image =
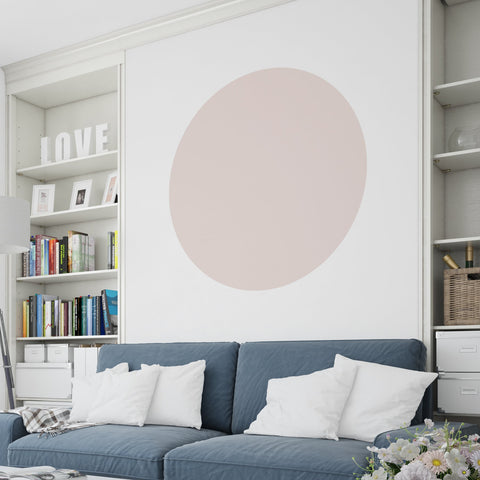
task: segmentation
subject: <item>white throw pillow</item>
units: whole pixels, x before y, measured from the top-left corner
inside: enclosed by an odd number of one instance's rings
[[[352,360],[337,354],[335,360],[335,366],[357,365],[357,373],[352,390],[345,406],[340,423],[339,436],[349,438],[372,442],[377,435],[386,431],[401,428],[409,425],[414,416],[426,389],[437,377],[436,373],[416,371],[374,363]]]
[[[152,398],[159,372],[159,369],[152,369],[147,371],[143,370],[138,370],[121,374],[104,376],[102,384],[93,402],[91,409],[87,418],[87,422],[132,425],[143,426]]]
[[[206,366],[205,360],[198,360],[185,365],[173,366],[148,365],[142,364],[141,369],[148,371],[155,368],[160,369],[155,390],[148,414],[145,423],[189,427],[200,429],[202,424],[201,413],[204,379],[204,373]]]
[[[338,440],[337,432],[342,412],[355,378],[356,368],[353,364],[343,367],[336,367],[314,372],[308,375],[296,376],[268,380],[266,406],[260,411],[256,419],[244,433],[251,434],[273,435],[295,437],[324,438]]]
[[[119,364],[112,368],[89,376],[74,378],[72,380],[72,409],[70,415],[69,421],[73,423],[86,421],[88,415],[93,401],[102,383],[103,378],[108,375],[115,374],[125,373],[129,371],[128,363],[124,362]]]

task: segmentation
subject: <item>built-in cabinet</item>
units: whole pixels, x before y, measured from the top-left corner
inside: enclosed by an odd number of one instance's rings
[[[7,85],[8,105],[9,157],[8,161],[9,195],[20,197],[32,202],[32,193],[35,185],[55,185],[53,212],[33,212],[30,219],[32,236],[41,234],[57,238],[66,237],[69,231],[84,232],[94,239],[94,265],[84,271],[38,275],[25,274],[21,255],[11,261],[9,266],[10,336],[12,363],[17,366],[17,380],[23,383],[26,377],[29,389],[17,384],[19,392],[29,392],[17,396],[17,405],[26,402],[53,404],[68,403],[71,389],[71,376],[74,370],[70,358],[64,365],[38,364],[29,366],[24,357],[25,345],[45,344],[94,345],[121,341],[123,329],[121,302],[118,302],[118,328],[114,333],[98,335],[99,331],[90,331],[86,334],[74,335],[65,330],[54,336],[41,334],[25,336],[23,301],[37,294],[57,296],[62,300],[72,300],[76,297],[101,295],[102,289],[120,292],[122,264],[112,264],[111,232],[116,232],[117,257],[122,242],[121,225],[122,191],[120,187],[122,148],[122,63],[109,59],[104,63],[97,61],[92,65],[73,66]],[[91,179],[90,202],[71,209],[73,184]],[[106,180],[113,174],[117,176],[117,192],[115,200],[105,201]],[[83,150],[77,148],[75,135],[79,136]],[[45,136],[50,140],[43,140],[43,161],[41,150],[41,139]],[[103,137],[99,145],[95,135]],[[96,125],[103,126],[96,132]]]
[[[444,255],[450,255],[460,268],[465,268],[465,252],[468,244],[474,247],[474,267],[480,267],[480,60],[478,56],[480,11],[480,1],[426,0],[424,14],[424,73],[424,150],[424,288],[425,340],[429,344],[431,367],[440,371],[436,399],[437,414],[443,415],[480,415],[480,365],[478,361],[480,324],[480,311],[478,324],[444,324],[444,270],[448,267],[443,260]],[[468,149],[453,149],[457,128],[469,129],[479,127],[478,143],[470,145]],[[464,272],[468,281],[480,282],[469,270]]]

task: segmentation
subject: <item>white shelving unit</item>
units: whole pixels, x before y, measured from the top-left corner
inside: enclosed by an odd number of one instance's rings
[[[41,284],[53,284],[85,281],[102,280],[110,280],[117,279],[118,275],[118,269],[104,269],[106,270],[101,270],[81,272],[74,273],[56,274],[27,277],[18,277],[16,282],[21,282]]]
[[[59,162],[53,162],[48,164],[29,167],[18,169],[16,174],[44,182],[76,176],[109,170],[115,170],[117,167],[118,150],[114,150],[105,153],[89,155],[90,156],[76,158]]]
[[[98,205],[81,209],[57,211],[50,214],[31,216],[31,225],[41,227],[47,227],[52,226],[86,222],[98,220],[113,219],[117,219],[118,209],[118,204],[114,204],[110,205]]]
[[[122,266],[117,269],[108,269],[108,232],[119,231],[118,239],[121,246],[121,191],[118,192],[118,203],[102,205],[102,198],[108,175],[116,170],[121,176],[122,146],[122,114],[123,66],[118,55],[70,66],[68,70],[62,69],[15,82],[7,86],[9,118],[9,194],[31,201],[33,186],[40,184],[55,184],[54,212],[48,214],[31,216],[31,235],[43,234],[59,238],[66,236],[69,230],[84,232],[95,239],[95,271],[37,276],[22,276],[22,263],[20,257],[9,265],[10,331],[10,348],[13,363],[24,363],[24,346],[30,344],[67,343],[71,345],[95,345],[121,341],[123,329],[121,306],[119,302],[118,335],[43,336],[23,337],[22,301],[36,294],[54,295],[66,300],[88,295],[99,296],[105,288],[120,291]],[[51,163],[40,164],[40,138],[48,136],[54,151],[56,136],[62,132],[70,133],[71,141],[70,159],[54,162],[55,153],[50,151]],[[70,209],[73,182],[92,179],[92,188],[89,207]],[[74,130],[93,126],[89,155],[76,157]],[[108,124],[104,151],[96,154],[95,125]],[[34,395],[28,398],[58,404],[66,399],[38,397]]]
[[[480,330],[480,311],[478,325],[444,325],[444,271],[447,267],[442,258],[447,252],[462,268],[465,264],[465,248],[470,243],[474,250],[474,266],[480,266],[480,147],[468,150],[449,152],[447,147],[449,138],[456,128],[467,125],[480,126],[480,62],[476,53],[480,35],[477,25],[480,20],[480,1],[467,1],[448,7],[440,0],[424,0],[425,12],[424,29],[426,33],[424,71],[425,108],[424,207],[424,319],[424,339],[429,347],[431,368],[436,369],[436,347],[435,333],[441,332],[442,338],[460,331],[471,332]],[[459,396],[455,412],[455,418],[461,410],[462,400]],[[437,407],[445,403],[439,393]],[[449,375],[462,377],[452,370]],[[439,411],[447,417],[451,412]],[[444,387],[438,391],[446,392]],[[480,397],[478,412],[480,416]]]

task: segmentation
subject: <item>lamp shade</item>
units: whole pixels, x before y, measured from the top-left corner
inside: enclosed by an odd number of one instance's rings
[[[29,244],[30,232],[30,207],[28,202],[22,199],[17,198],[0,196],[0,254],[16,253],[20,253],[28,250],[30,246]]]

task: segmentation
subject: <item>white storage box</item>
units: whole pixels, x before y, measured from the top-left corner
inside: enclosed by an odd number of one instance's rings
[[[438,407],[442,412],[452,414],[461,414],[480,415],[480,373],[440,373],[438,381]]]
[[[45,362],[45,348],[44,344],[24,344],[24,361],[27,363],[41,363]]]
[[[52,363],[68,363],[73,362],[73,347],[71,347],[67,344],[46,344],[47,354],[47,362]]]
[[[480,331],[436,331],[437,365],[438,370],[444,372],[467,372],[480,371]]]
[[[101,348],[95,347],[83,347],[81,348],[74,348],[74,378],[82,377],[91,375],[96,374],[98,353]]]
[[[21,398],[44,399],[67,399],[71,398],[71,389],[72,367],[72,363],[17,363],[15,383],[17,397]]]

